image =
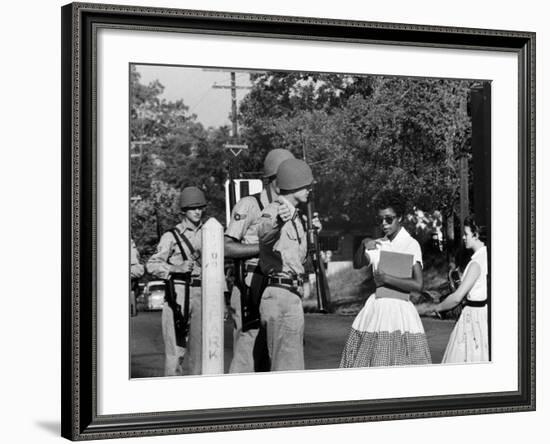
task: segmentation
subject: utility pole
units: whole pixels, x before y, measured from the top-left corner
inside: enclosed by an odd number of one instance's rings
[[[249,147],[247,145],[238,143],[239,139],[238,129],[237,114],[237,95],[236,93],[238,89],[252,89],[248,86],[238,86],[236,83],[236,72],[231,70],[230,75],[230,85],[220,85],[214,84],[212,88],[219,89],[231,89],[231,105],[232,113],[231,111],[232,131],[232,141],[235,143],[223,145],[225,148],[230,150],[236,158],[243,149],[247,149]]]
[[[219,89],[230,89],[231,91],[232,107],[231,117],[232,125],[232,143],[224,145],[224,148],[229,150],[234,155],[230,165],[228,173],[230,201],[230,212],[236,202],[236,195],[234,177],[234,162],[238,155],[244,150],[248,149],[247,144],[239,144],[238,126],[237,117],[237,98],[236,93],[237,89],[251,89],[251,87],[245,86],[238,86],[236,83],[236,72],[231,70],[230,75],[231,85],[220,85],[214,84],[212,88]]]
[[[462,155],[459,159],[460,181],[460,210],[461,232],[462,233],[464,229],[464,219],[470,215],[469,208],[470,208],[469,195],[468,165],[468,159],[466,155]]]

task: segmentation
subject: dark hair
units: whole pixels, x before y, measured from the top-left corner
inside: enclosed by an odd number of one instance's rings
[[[487,242],[487,231],[485,226],[479,226],[475,220],[474,216],[469,216],[464,219],[464,227],[469,227],[473,235],[477,235],[478,239],[485,243]]]
[[[401,194],[395,191],[391,190],[386,190],[381,192],[376,196],[375,201],[375,210],[382,210],[388,208],[392,208],[398,217],[404,216],[405,212],[405,202]]]

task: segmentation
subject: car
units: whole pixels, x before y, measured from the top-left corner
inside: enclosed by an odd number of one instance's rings
[[[157,280],[153,281],[149,281],[145,286],[142,298],[142,302],[145,310],[149,310],[152,311],[157,310],[161,310],[164,304],[165,298],[165,282],[161,280]]]

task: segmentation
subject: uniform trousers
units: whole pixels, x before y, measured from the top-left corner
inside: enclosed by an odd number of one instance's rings
[[[284,288],[268,286],[263,293],[260,308],[262,322],[266,329],[269,354],[271,361],[271,371],[298,370],[304,370],[304,314],[301,297]]]
[[[265,332],[265,328],[255,328],[242,331],[242,318],[241,295],[240,289],[235,285],[232,290],[230,303],[231,309],[231,314],[234,326],[233,333],[233,357],[229,369],[229,373],[248,373],[269,370],[269,359],[267,349]],[[251,284],[253,273],[247,273],[245,280],[247,287]]]
[[[190,287],[189,320],[189,330],[186,347],[179,347],[176,342],[172,309],[165,302],[162,312],[162,329],[165,351],[165,376],[197,375],[201,374],[202,366],[202,318],[201,314],[202,310],[202,306],[201,287]],[[175,287],[177,296],[177,301],[180,305],[183,314],[185,295],[185,285],[176,283]]]

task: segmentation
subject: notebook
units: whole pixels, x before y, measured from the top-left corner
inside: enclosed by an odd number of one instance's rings
[[[397,277],[406,278],[412,278],[412,269],[414,257],[412,254],[407,254],[381,250],[380,253],[380,258],[378,266],[378,270],[382,271],[387,274]],[[392,298],[405,300],[409,300],[409,293],[383,286],[376,289],[376,298]]]

